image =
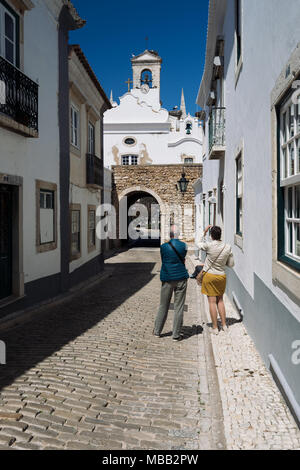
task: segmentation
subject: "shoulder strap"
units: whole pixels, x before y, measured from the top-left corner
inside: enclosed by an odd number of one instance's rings
[[[209,268],[208,268],[206,272],[208,272],[210,270],[217,260],[221,255],[224,250],[226,246],[226,245],[225,243],[222,249],[218,255],[215,259],[211,264]]]
[[[168,243],[172,248],[180,260],[183,265],[185,266],[185,262],[184,260],[177,250],[171,242],[170,240]]]

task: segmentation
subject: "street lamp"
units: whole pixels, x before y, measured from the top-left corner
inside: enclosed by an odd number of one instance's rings
[[[185,173],[183,171],[181,179],[178,182],[178,187],[182,194],[183,194],[187,191],[187,187],[189,182],[185,177]]]

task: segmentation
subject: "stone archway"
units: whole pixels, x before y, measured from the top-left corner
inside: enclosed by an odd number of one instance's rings
[[[166,213],[165,204],[157,193],[151,189],[145,186],[142,185],[132,186],[122,191],[118,196],[119,208],[119,212],[125,211],[128,215],[128,209],[133,206],[137,202],[144,204],[144,199],[153,199],[153,203],[159,205],[159,228],[155,227],[154,229],[152,226],[152,220],[151,223],[150,231],[155,232],[151,235],[149,231],[149,236],[159,240],[163,243],[165,240],[165,232],[166,230],[165,225]],[[159,233],[157,235],[157,228]],[[150,212],[147,213],[150,215]]]
[[[153,165],[147,165],[125,166],[120,165],[112,166],[113,174],[113,199],[117,214],[121,214],[124,211],[119,208],[129,195],[136,192],[144,192],[154,197],[160,206],[161,222],[161,243],[164,243],[169,237],[170,224],[174,214],[175,218],[181,232],[181,239],[187,242],[193,242],[195,238],[195,184],[202,176],[202,164],[184,164]],[[183,172],[189,182],[185,193],[181,193],[178,186],[178,181],[181,177]]]

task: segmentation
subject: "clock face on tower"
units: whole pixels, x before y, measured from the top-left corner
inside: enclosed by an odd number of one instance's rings
[[[141,91],[145,94],[149,92],[149,86],[147,84],[143,84],[141,87]]]

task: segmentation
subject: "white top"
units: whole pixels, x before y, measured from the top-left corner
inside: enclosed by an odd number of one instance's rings
[[[199,249],[204,250],[207,254],[203,270],[211,274],[218,275],[225,275],[225,266],[232,267],[234,266],[234,260],[232,250],[230,244],[225,244],[221,241],[215,241],[208,242],[204,236],[198,246]]]

